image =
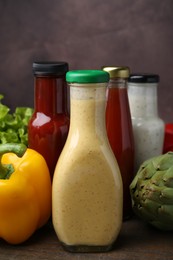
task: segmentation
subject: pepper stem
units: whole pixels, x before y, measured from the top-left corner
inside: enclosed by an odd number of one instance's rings
[[[2,164],[2,157],[5,153],[9,153],[10,152],[15,153],[18,157],[22,157],[24,154],[27,148],[24,144],[11,143],[8,143],[4,144],[0,144],[0,179],[8,179],[10,176],[14,171],[13,165],[11,164]]]

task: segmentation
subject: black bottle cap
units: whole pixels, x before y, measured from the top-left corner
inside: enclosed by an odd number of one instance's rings
[[[68,64],[67,62],[59,61],[41,61],[37,62],[33,62],[33,67],[32,65],[34,75],[39,76],[61,76],[65,75],[68,70]]]
[[[159,81],[159,75],[155,74],[130,74],[129,79],[128,77],[128,82],[137,83],[158,83]]]

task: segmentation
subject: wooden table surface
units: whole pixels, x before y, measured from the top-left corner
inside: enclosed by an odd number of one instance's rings
[[[64,251],[57,238],[50,221],[46,226],[39,230],[26,242],[24,244],[15,246],[9,245],[3,241],[0,241],[0,259],[4,260],[7,259],[14,259],[21,260],[19,259],[30,260],[49,259],[54,260],[54,259],[77,260],[85,259],[92,260],[111,260],[115,259],[120,260],[134,260],[138,259],[143,260],[169,260],[173,259],[173,232],[163,232],[155,229],[145,224],[140,220],[133,218],[123,223],[122,229],[118,238],[112,251],[105,253],[71,253]]]

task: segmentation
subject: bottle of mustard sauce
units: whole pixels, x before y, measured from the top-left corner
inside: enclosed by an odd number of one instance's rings
[[[71,113],[70,128],[66,143],[60,156],[56,166],[52,184],[53,186],[52,201],[53,210],[52,214],[53,220],[53,224],[56,234],[66,250],[74,252],[98,252],[110,250],[120,231],[122,223],[123,190],[121,176],[118,165],[109,143],[106,131],[105,122],[106,88],[109,79],[109,75],[106,71],[98,70],[82,70],[78,71],[69,71],[66,75],[66,79],[70,87],[70,109]]]

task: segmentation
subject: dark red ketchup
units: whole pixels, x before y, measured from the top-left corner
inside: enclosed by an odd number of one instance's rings
[[[28,126],[28,139],[29,147],[37,151],[42,154],[46,161],[52,178],[57,161],[65,143],[67,136],[69,128],[69,118],[67,114],[67,90],[65,78],[66,73],[68,70],[68,63],[64,62],[34,62],[33,64],[34,82],[34,87],[35,91],[34,98],[34,106],[35,110],[31,119]]]
[[[128,67],[104,67],[103,69],[108,72],[110,76],[110,80],[108,85],[107,94],[106,119],[106,125],[107,133],[110,144],[118,163],[120,170],[122,178],[123,184],[123,220],[127,219],[132,215],[131,200],[129,186],[133,178],[134,174],[134,142],[130,110],[128,99],[127,88],[127,79],[129,75],[129,71]]]

